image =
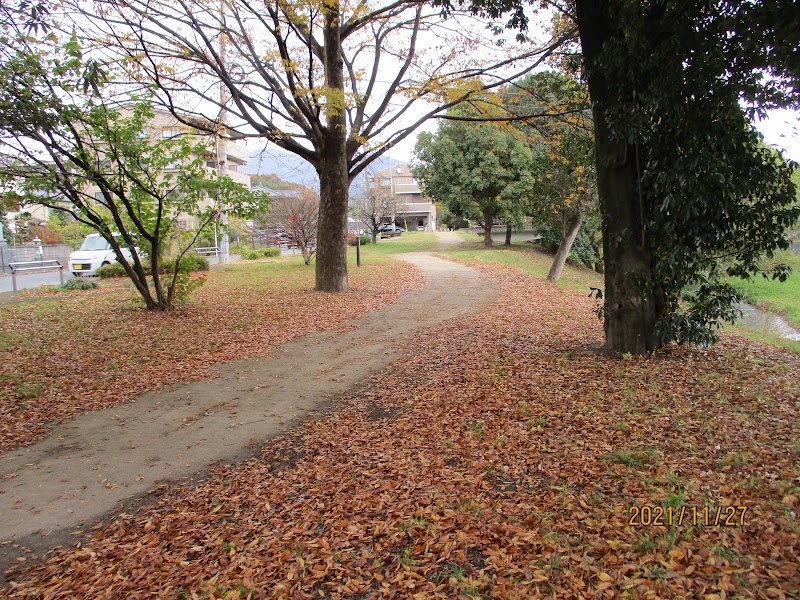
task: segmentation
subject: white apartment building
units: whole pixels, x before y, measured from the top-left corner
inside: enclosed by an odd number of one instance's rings
[[[394,210],[395,222],[404,227],[407,225],[409,230],[425,230],[432,231],[436,230],[436,205],[424,196],[418,183],[412,174],[408,165],[403,162],[375,172],[368,182],[369,188],[380,187],[388,191],[390,197],[394,199],[395,205]]]
[[[241,172],[242,167],[246,166],[249,161],[249,153],[246,145],[230,140],[224,140],[219,153],[213,140],[209,140],[208,146],[211,151],[204,157],[207,169],[216,173],[221,170],[234,181],[242,184],[249,188],[251,183],[249,174]],[[152,140],[190,134],[211,137],[201,129],[193,128],[182,123],[167,111],[157,110],[144,132]],[[35,203],[30,203],[21,207],[20,213],[27,213],[31,215],[31,220],[35,222],[46,222],[55,210]],[[188,215],[178,217],[178,226],[183,229],[192,229],[195,224],[194,218]],[[92,198],[101,199],[101,193],[99,188],[91,187],[86,191]],[[169,170],[176,171],[180,170],[181,163],[170,165]],[[210,198],[206,201],[210,204],[214,200]],[[222,158],[222,166],[218,158]],[[124,114],[124,108],[119,111]]]

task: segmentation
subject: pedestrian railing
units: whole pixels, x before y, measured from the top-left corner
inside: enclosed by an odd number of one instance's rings
[[[63,265],[57,260],[41,260],[37,261],[15,262],[8,263],[12,273],[12,283],[13,291],[17,291],[17,281],[16,277],[18,273],[23,273],[41,271],[47,271],[58,270],[61,284],[65,283],[64,282]]]

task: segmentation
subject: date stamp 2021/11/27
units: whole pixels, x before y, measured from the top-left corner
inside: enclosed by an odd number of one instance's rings
[[[632,506],[628,509],[629,517],[628,525],[636,527],[643,526],[679,526],[684,524],[696,526],[743,526],[745,514],[747,510],[747,506],[719,506],[715,507],[705,506],[699,507],[695,506],[665,507],[659,505]]]

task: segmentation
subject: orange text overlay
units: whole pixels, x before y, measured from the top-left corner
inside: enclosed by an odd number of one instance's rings
[[[631,506],[628,510],[629,518],[628,525],[636,527],[645,526],[679,526],[684,524],[696,526],[743,526],[747,506],[698,506],[665,507],[658,505]]]

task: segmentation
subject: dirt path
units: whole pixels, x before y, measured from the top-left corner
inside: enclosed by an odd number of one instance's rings
[[[395,303],[350,322],[344,330],[317,332],[276,348],[268,357],[227,363],[216,367],[219,378],[176,386],[171,390],[145,394],[132,403],[78,417],[58,427],[41,442],[0,455],[0,574],[29,548],[38,553],[55,546],[76,542],[75,533],[90,527],[107,515],[147,495],[159,482],[187,480],[204,477],[210,464],[234,462],[254,453],[264,441],[284,431],[353,386],[402,357],[402,343],[396,323],[414,323],[420,330],[479,308],[494,298],[473,269],[424,253],[399,255],[422,271],[427,280],[423,289],[404,293]],[[460,243],[455,234],[439,234],[441,248]]]

